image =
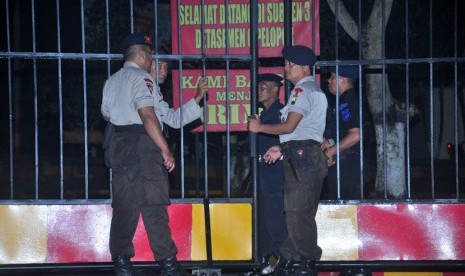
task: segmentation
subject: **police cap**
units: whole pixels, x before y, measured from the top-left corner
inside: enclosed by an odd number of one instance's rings
[[[339,76],[351,79],[358,79],[359,75],[359,67],[356,65],[340,65],[338,68],[338,74]],[[335,73],[336,75],[336,67],[334,66],[330,67],[329,68],[330,71]]]
[[[152,37],[147,33],[140,32],[136,32],[129,35],[125,37],[122,41],[120,45],[122,52],[125,53],[128,48],[133,45],[146,45],[150,47],[151,49],[153,48],[153,44]]]
[[[283,57],[289,61],[295,64],[304,66],[305,65],[312,66],[315,64],[316,60],[316,56],[313,50],[305,46],[301,45],[297,45],[293,46],[287,46],[283,48],[282,53]]]
[[[164,48],[163,47],[159,47],[156,52],[159,55],[170,55],[170,52]],[[170,60],[162,57],[159,57],[158,60],[161,61],[165,62],[170,63]],[[156,60],[155,56],[153,59]]]
[[[283,84],[282,85],[283,78],[278,75],[270,73],[262,73],[264,74],[259,74],[257,78],[257,83],[261,82],[262,81],[267,81],[274,82],[279,85],[277,86],[282,86]]]

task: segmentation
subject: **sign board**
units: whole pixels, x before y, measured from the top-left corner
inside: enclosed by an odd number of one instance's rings
[[[228,46],[230,54],[250,55],[250,1],[242,0],[230,0],[226,6],[224,0],[204,0],[203,9],[200,0],[181,0],[178,8],[178,0],[171,0],[172,40],[172,54],[201,54],[204,46],[206,55],[218,55],[225,54]],[[277,0],[258,0],[258,44],[260,57],[276,57],[281,55],[281,51],[284,45],[284,2]],[[291,2],[292,32],[292,45],[305,45],[313,49],[319,55],[319,1],[301,0],[296,0]]]
[[[250,70],[246,69],[236,70],[233,69],[229,71],[229,89],[227,89],[227,81],[226,70],[213,69],[205,71],[208,82],[208,94],[206,108],[206,118],[202,118],[202,122],[206,119],[207,131],[226,131],[228,120],[230,123],[230,131],[247,131],[247,118],[251,113]],[[202,74],[202,70],[194,69],[184,69],[181,77],[178,70],[173,70],[172,74],[173,80],[173,106],[177,109],[180,105],[180,84],[182,87],[182,103],[185,103],[195,96],[197,92],[197,86]],[[259,73],[273,73],[283,76],[283,67],[259,68]],[[282,85],[280,92],[280,100],[284,104],[284,89]],[[203,125],[194,129],[194,131],[203,131]],[[228,103],[227,98],[229,98],[229,104]],[[227,107],[229,106],[229,112]]]

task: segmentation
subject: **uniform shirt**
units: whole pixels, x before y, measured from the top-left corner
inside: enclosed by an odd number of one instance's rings
[[[335,111],[337,110],[335,105],[328,109],[327,119],[327,123],[325,131],[325,135],[326,139],[333,139],[334,142],[342,140],[348,133],[349,130],[353,128],[360,128],[359,109],[358,99],[354,89],[352,88],[339,95],[339,112]],[[339,116],[339,140],[336,139],[337,131],[336,116]],[[351,150],[357,149],[359,144],[351,148]]]
[[[137,109],[148,106],[153,106],[153,81],[149,73],[142,69],[135,63],[131,61],[126,61],[121,69],[110,77],[105,84],[103,91],[103,95],[101,109],[102,116],[109,118],[111,123],[115,125],[125,125],[138,124],[143,125]]]
[[[188,124],[201,116],[202,114],[200,106],[195,102],[194,97],[186,103],[180,108],[176,110],[170,107],[168,103],[163,100],[163,95],[160,91],[159,85],[157,87],[157,91],[154,95],[154,109],[159,121],[165,123],[170,126],[174,128],[181,128],[181,112],[182,114],[182,125]]]
[[[294,140],[308,140],[310,139],[321,143],[323,140],[323,134],[325,126],[327,107],[327,99],[320,87],[315,82],[313,76],[307,76],[299,81],[295,86],[285,107],[281,111],[281,118],[283,122],[287,119],[288,114],[291,112],[299,113],[303,116],[300,122],[292,133],[280,135],[280,142],[282,143]]]
[[[280,110],[284,106],[277,99],[269,108],[268,110],[263,110],[260,115],[261,124],[277,124],[281,122],[280,115]],[[259,149],[259,153],[262,157],[266,151],[272,146],[279,144],[279,136],[275,135],[267,134],[263,133],[259,133],[258,138]]]
[[[282,214],[283,202],[282,193],[284,180],[283,163],[280,158],[276,163],[270,165],[270,164],[265,163],[263,157],[265,152],[272,146],[279,145],[280,140],[278,135],[275,135],[263,133],[258,133],[258,148],[259,158],[258,156],[259,164],[258,168],[259,178],[259,183],[258,187],[259,195],[262,201],[261,204],[265,204],[264,206],[276,204],[282,204],[278,209]],[[260,115],[261,124],[275,124],[280,123],[280,110],[283,106],[277,99],[269,108],[268,110],[263,110]],[[276,211],[276,206],[274,207],[267,207],[260,211],[263,216],[269,217],[273,210]],[[284,218],[281,226],[280,221],[273,221],[278,224],[273,226],[279,229],[286,228],[282,226],[285,225]],[[282,216],[274,217],[274,213],[272,219],[270,220],[282,218]],[[285,231],[284,232],[279,234],[284,236]],[[269,225],[264,228],[270,229]],[[280,238],[278,237],[269,237],[272,238]],[[279,203],[275,201],[279,199]]]

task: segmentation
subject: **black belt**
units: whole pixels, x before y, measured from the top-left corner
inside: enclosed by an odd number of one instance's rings
[[[131,124],[133,125],[123,125],[121,126],[115,125],[115,132],[118,133],[130,132],[133,133],[146,133],[145,128],[144,129],[143,125],[135,124]]]
[[[281,143],[281,148],[285,150],[286,150],[292,147],[309,146],[318,146],[318,148],[321,144],[321,143],[311,139],[307,139],[309,140],[293,140],[286,142]]]

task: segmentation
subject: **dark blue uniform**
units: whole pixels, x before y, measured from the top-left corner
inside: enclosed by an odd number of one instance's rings
[[[332,139],[336,143],[341,140],[347,135],[349,130],[353,128],[360,128],[360,124],[358,95],[352,87],[339,96],[339,105],[337,110],[335,104],[328,108],[327,121],[324,137],[328,140]],[[339,159],[334,158],[335,162],[339,162],[340,172],[340,179],[341,199],[361,199],[360,172],[360,144],[358,143],[339,154]],[[337,164],[335,164],[328,169],[327,186],[328,184],[328,199],[337,199]],[[339,116],[339,140],[337,140],[337,131],[336,116]]]
[[[262,256],[269,255],[280,256],[280,252],[279,248],[287,236],[287,231],[284,212],[284,199],[283,186],[284,180],[283,165],[281,160],[271,165],[265,163],[262,157],[271,146],[279,145],[279,136],[261,133],[258,135],[259,157],[259,183],[258,188],[259,234],[259,251]],[[270,106],[268,110],[263,110],[260,116],[261,124],[276,124],[281,122],[280,117],[280,109],[284,106],[277,100]]]

